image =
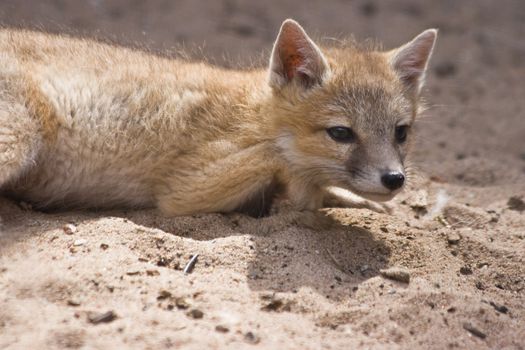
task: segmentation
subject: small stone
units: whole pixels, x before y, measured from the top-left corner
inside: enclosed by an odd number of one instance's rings
[[[101,249],[103,250],[107,250],[109,247],[109,245],[105,243],[101,243],[100,246]]]
[[[380,270],[380,274],[384,277],[390,279],[400,282],[405,283],[409,283],[410,281],[410,274],[408,270],[404,268],[398,267],[392,267],[392,268]]]
[[[471,275],[473,272],[471,267],[467,265],[460,267],[460,273],[463,275]]]
[[[75,306],[80,306],[81,304],[81,302],[77,300],[73,299],[71,299],[67,301],[67,305],[77,307]]]
[[[496,303],[492,301],[491,300],[489,304],[497,311],[504,314],[507,314],[509,310],[508,309],[505,305],[503,305]]]
[[[88,242],[84,239],[78,239],[74,241],[73,245],[76,246],[82,246],[86,244]]]
[[[171,263],[172,259],[169,259],[165,257],[160,256],[157,261],[157,266],[163,267],[167,267]]]
[[[140,271],[138,270],[129,270],[131,271],[127,271],[126,274],[130,276],[132,276],[139,275],[140,273]]]
[[[146,270],[147,277],[148,276],[156,276],[160,275],[159,271],[157,270]]]
[[[260,342],[260,338],[255,334],[253,332],[249,331],[244,334],[244,340],[249,343],[252,344],[257,344]]]
[[[193,318],[196,319],[202,319],[204,315],[204,314],[201,310],[197,309],[191,309],[187,314],[188,316]]]
[[[221,325],[217,325],[215,328],[216,331],[221,333],[225,333],[229,332],[229,328],[228,328],[225,326]]]
[[[67,224],[62,228],[64,232],[64,233],[68,235],[72,235],[77,232],[77,227],[75,225],[71,224]]]
[[[449,232],[447,236],[447,240],[449,244],[454,245],[458,244],[461,238],[461,237],[458,233],[454,232]]]
[[[107,323],[111,322],[117,318],[117,315],[112,311],[107,311],[109,312],[101,313],[97,313],[89,315],[88,318],[89,322],[93,324],[106,323]]]
[[[485,287],[481,281],[477,281],[475,284],[476,288],[480,290],[485,290]]]
[[[158,297],[157,295],[157,300],[163,300],[171,297],[172,296],[171,292],[170,292],[166,290],[161,290],[159,293]]]
[[[175,305],[176,305],[178,309],[183,309],[181,310],[187,309],[191,306],[190,305],[187,300],[183,297],[179,297],[175,299]],[[198,310],[197,310],[197,311],[201,312]]]
[[[473,335],[482,339],[484,339],[486,338],[486,334],[482,331],[477,328],[471,324],[469,323],[464,323],[463,326],[464,329],[468,331]]]

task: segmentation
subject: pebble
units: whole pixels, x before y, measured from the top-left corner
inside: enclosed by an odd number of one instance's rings
[[[172,295],[169,291],[165,290],[161,290],[159,293],[158,297],[157,295],[157,300],[163,300],[171,297]]]
[[[508,309],[505,305],[503,305],[496,303],[492,301],[491,300],[489,304],[497,311],[504,314],[507,314],[509,310]]]
[[[447,236],[447,240],[449,244],[454,245],[458,244],[461,238],[461,237],[458,233],[454,232],[450,232]]]
[[[244,340],[249,343],[252,344],[257,344],[260,342],[260,338],[255,334],[253,332],[249,331],[244,334]]]
[[[81,304],[81,302],[80,301],[73,299],[71,299],[67,301],[67,304],[70,306],[80,306]]]
[[[471,275],[473,272],[471,267],[467,265],[460,267],[460,273],[463,275]]]
[[[380,274],[384,277],[390,279],[400,282],[405,283],[409,283],[410,281],[410,274],[408,270],[404,268],[398,267],[391,267],[393,268],[384,269],[380,270]]]
[[[77,232],[77,227],[75,225],[71,224],[67,224],[62,228],[64,232],[64,233],[68,235],[72,235]]]
[[[88,242],[84,239],[78,239],[74,241],[73,245],[76,246],[81,246],[87,243]]]
[[[216,331],[221,333],[225,333],[229,332],[229,328],[228,328],[225,326],[221,325],[217,325],[215,328]]]
[[[477,328],[471,324],[469,323],[464,323],[463,326],[464,329],[468,331],[473,335],[482,339],[484,339],[486,338],[486,334],[482,331]]]
[[[187,300],[183,297],[177,297],[175,300],[175,304],[178,309],[187,309],[191,306],[190,305]],[[197,311],[203,313],[199,310],[195,310]]]
[[[204,314],[201,310],[197,309],[192,309],[186,314],[189,316],[195,319],[202,319],[204,315]]]
[[[104,313],[98,313],[90,315],[88,317],[89,322],[93,324],[106,323],[107,323],[111,322],[117,318],[117,315],[112,311],[108,311]]]

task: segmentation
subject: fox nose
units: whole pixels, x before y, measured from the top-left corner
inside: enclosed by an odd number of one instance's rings
[[[381,176],[381,181],[384,186],[390,190],[394,191],[402,187],[404,183],[405,179],[405,175],[399,172],[387,172]]]

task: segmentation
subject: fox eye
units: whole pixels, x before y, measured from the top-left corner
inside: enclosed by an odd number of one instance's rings
[[[338,126],[339,127],[332,127],[327,129],[327,132],[332,139],[338,142],[345,143],[350,143],[355,141],[355,134],[352,130],[351,128]]]
[[[395,130],[395,137],[397,142],[399,143],[403,143],[405,142],[407,138],[407,134],[410,127],[407,125],[399,125],[401,126],[397,126]]]

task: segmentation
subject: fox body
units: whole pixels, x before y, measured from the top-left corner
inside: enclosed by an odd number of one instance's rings
[[[410,138],[410,125],[415,121],[424,74],[436,37],[436,30],[427,30],[406,45],[388,52],[361,49],[354,45],[321,50],[295,21],[288,20],[283,23],[272,52],[269,68],[246,71],[225,70],[205,64],[165,58],[91,41],[24,31],[0,30],[0,188],[5,194],[29,201],[37,208],[142,207],[156,206],[170,216],[209,212],[243,211],[256,216],[267,214],[272,200],[278,196],[288,197],[298,210],[315,210],[325,205],[350,206],[349,191],[372,200],[388,200],[401,190],[404,180],[404,163]]]

